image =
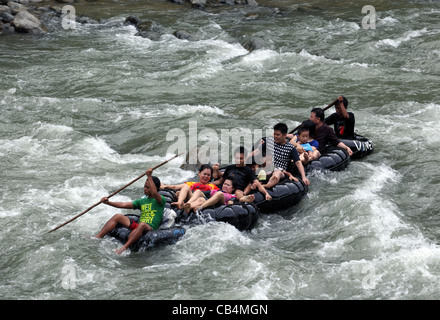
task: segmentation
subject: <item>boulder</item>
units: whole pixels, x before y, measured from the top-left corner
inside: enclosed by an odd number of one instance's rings
[[[0,5],[0,14],[4,12],[9,13],[7,14],[11,14],[12,12],[11,8],[9,6],[5,5]]]
[[[11,10],[13,15],[16,15],[18,12],[23,11],[27,11],[26,6],[23,5],[16,2],[10,1],[8,1],[7,4],[8,6]]]
[[[126,18],[125,23],[126,24],[130,24],[136,26],[140,23],[142,22],[141,19],[136,16],[130,16]]]
[[[1,20],[5,23],[10,23],[14,20],[14,16],[9,13],[5,12],[1,12],[0,15],[0,20]]]
[[[177,38],[183,40],[189,40],[189,41],[193,40],[193,36],[192,38],[191,34],[184,30],[178,30],[173,33],[173,35]]]
[[[136,27],[138,31],[136,35],[144,37],[154,41],[158,41],[159,40],[161,36],[160,28],[158,25],[154,25],[152,21],[142,21],[137,24]]]
[[[12,23],[15,28],[16,32],[20,32],[36,34],[42,34],[47,33],[47,29],[41,24],[40,20],[30,13],[26,11],[21,11],[16,14],[16,15]]]

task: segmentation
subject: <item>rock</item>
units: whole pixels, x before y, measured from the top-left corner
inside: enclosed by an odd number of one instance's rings
[[[184,40],[189,40],[189,41],[193,40],[193,37],[187,32],[183,30],[178,30],[173,33],[173,34],[176,38]]]
[[[0,31],[2,34],[13,33],[15,32],[15,30],[13,26],[12,27],[10,23],[6,23],[0,22]]]
[[[26,33],[39,34],[47,33],[47,29],[41,24],[40,20],[30,13],[26,11],[21,11],[19,12],[18,12],[14,19],[12,23],[15,28],[17,32],[22,32]]]
[[[11,8],[9,6],[5,5],[0,5],[0,14],[4,12],[9,13],[7,14],[11,14],[12,12]]]
[[[172,0],[170,1],[178,4],[182,4],[186,3],[187,0]]]
[[[75,0],[56,0],[56,2],[63,4],[74,4],[75,2]]]
[[[139,22],[136,26],[139,31],[142,32],[147,32],[152,31],[153,23],[152,21],[142,21],[144,22]]]
[[[125,23],[126,24],[131,24],[135,26],[137,26],[140,22],[141,24],[141,19],[135,16],[130,16],[126,18]]]
[[[245,40],[242,44],[243,47],[250,52],[252,52],[252,51],[264,48],[265,44],[265,43],[263,40],[263,39],[256,37],[252,37],[249,39]]]
[[[190,0],[191,3],[193,7],[200,8],[204,8],[207,2],[207,0]]]
[[[256,20],[260,18],[260,17],[259,13],[253,12],[249,12],[245,14],[245,19],[248,20]]]
[[[253,6],[258,6],[258,3],[254,0],[246,0],[247,4]]]
[[[14,16],[9,13],[5,12],[1,12],[3,13],[0,13],[0,19],[5,23],[10,23],[14,20]]]
[[[136,25],[137,30],[138,28],[138,32],[136,35],[144,37],[154,41],[158,41],[161,37],[161,33],[159,31],[159,26],[154,25],[152,21],[142,21]]]
[[[18,12],[23,11],[27,11],[26,6],[23,5],[12,1],[8,1],[7,5],[11,10],[13,15],[16,15]]]

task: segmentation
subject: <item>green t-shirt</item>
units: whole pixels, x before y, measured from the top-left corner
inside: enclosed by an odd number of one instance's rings
[[[162,219],[166,201],[165,197],[161,195],[161,203],[158,203],[155,198],[146,197],[139,199],[133,201],[132,203],[134,208],[132,209],[137,209],[141,210],[141,214],[139,222],[143,222],[149,224],[154,230],[158,229]]]

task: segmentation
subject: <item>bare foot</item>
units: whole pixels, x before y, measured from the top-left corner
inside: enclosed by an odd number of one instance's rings
[[[175,206],[179,209],[182,209],[183,203],[177,202],[173,202],[172,201],[171,206]]]
[[[120,248],[116,249],[113,251],[119,255],[123,253],[126,249],[122,247]]]
[[[189,203],[185,203],[183,206],[185,214],[186,213],[190,213],[191,209],[191,204]]]
[[[304,152],[303,156],[304,154],[304,158],[306,161],[307,163],[309,160],[309,156],[307,152]]]
[[[253,202],[255,199],[255,197],[252,193],[251,195],[243,196],[240,200],[240,202]]]

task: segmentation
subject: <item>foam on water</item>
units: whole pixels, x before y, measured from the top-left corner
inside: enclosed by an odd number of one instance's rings
[[[409,41],[413,39],[413,38],[417,38],[422,36],[428,33],[428,29],[424,28],[420,30],[414,30],[406,32],[405,34],[400,37],[396,39],[387,39],[379,40],[376,45],[376,47],[379,47],[383,45],[387,45],[391,46],[395,48],[399,47],[401,44]]]

